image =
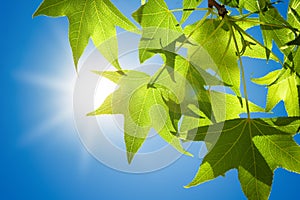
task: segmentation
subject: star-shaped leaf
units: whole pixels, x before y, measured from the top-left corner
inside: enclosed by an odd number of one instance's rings
[[[45,15],[55,17],[67,16],[70,24],[69,31],[69,40],[73,53],[73,57],[76,68],[78,64],[79,59],[88,43],[91,37],[95,46],[99,49],[103,56],[117,68],[121,70],[118,60],[118,47],[115,28],[118,26],[129,31],[136,31],[135,25],[128,19],[112,4],[110,0],[44,0],[43,2],[34,14],[34,16]]]
[[[263,85],[267,85],[268,89],[266,111],[271,111],[280,101],[284,101],[286,110],[289,116],[300,116],[299,94],[298,90],[300,84],[300,80],[296,73],[294,73],[287,69],[283,69],[281,70],[276,70],[271,72],[262,78],[252,79],[255,83]]]
[[[300,22],[299,17],[300,7],[298,2],[291,0],[289,6],[288,19],[286,22],[283,18],[279,13],[274,7],[270,7],[267,11],[261,14],[260,18],[265,22],[272,23],[274,26],[261,26],[264,34],[265,44],[271,48],[273,39],[279,48],[280,47],[285,56],[285,60],[284,67],[280,70],[276,70],[271,72],[265,76],[261,78],[253,79],[255,83],[263,85],[267,85],[268,91],[266,109],[268,111],[272,110],[280,101],[284,101],[286,110],[289,116],[300,116],[300,94],[299,96],[300,88],[300,60],[300,54],[298,48],[294,48],[295,42],[297,42],[297,38],[290,27],[300,28]]]
[[[196,140],[203,140],[207,134],[208,142],[218,141],[208,151],[193,181],[186,187],[192,187],[215,178],[221,175],[232,169],[237,169],[240,182],[243,190],[248,199],[253,200],[261,199],[262,200],[267,200],[270,193],[273,177],[273,172],[278,166],[295,172],[300,173],[300,146],[293,140],[293,136],[299,130],[300,122],[300,118],[276,118],[272,119],[238,119],[226,121],[223,123],[215,124],[211,126],[199,127],[196,133],[192,132],[192,134],[187,136],[187,139]]]
[[[105,72],[99,72],[100,75],[116,83],[119,87],[118,89],[108,96],[102,105],[95,111],[88,115],[117,114],[122,114],[124,117],[124,131],[128,162],[132,161],[133,157],[145,140],[151,128],[154,128],[162,138],[176,149],[184,154],[191,155],[185,151],[182,147],[179,139],[171,133],[177,132],[169,115],[169,109],[165,101],[162,96],[162,92],[165,91],[153,87],[149,87],[150,76],[144,73],[136,71],[125,71],[126,75],[118,72],[111,72],[107,71]]]
[[[141,63],[153,56],[155,53],[148,51],[154,49],[163,49],[171,52],[175,52],[175,45],[177,40],[183,40],[183,31],[175,17],[168,7],[164,0],[149,0],[146,4],[142,5],[139,9],[132,14],[133,18],[141,25],[142,29],[142,38],[139,45],[139,56]]]
[[[233,18],[228,17],[227,20],[212,19],[206,20],[199,26],[198,22],[192,25],[186,27],[184,31],[187,36],[192,33],[191,40],[192,45],[189,45],[188,52],[189,59],[194,63],[198,63],[198,65],[205,69],[213,69],[222,79],[226,83],[232,86],[233,91],[240,97],[240,72],[238,64],[239,55],[254,58],[266,58],[265,55],[266,48],[247,34],[234,20],[236,19]],[[253,25],[253,23],[244,23],[238,22],[245,28]],[[235,43],[237,43],[239,52],[237,50]],[[235,37],[237,41],[233,41]],[[273,56],[272,59],[276,59]]]

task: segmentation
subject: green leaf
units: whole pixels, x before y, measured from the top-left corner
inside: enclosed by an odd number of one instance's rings
[[[77,70],[78,61],[89,41],[91,37],[95,45],[106,59],[114,65],[117,69],[121,69],[118,60],[118,47],[115,28],[118,26],[129,31],[136,31],[135,25],[128,19],[108,0],[44,0],[43,2],[34,14],[34,16],[43,15],[58,17],[67,16],[70,24],[69,31],[69,39],[73,53],[73,59]]]
[[[124,137],[128,162],[130,163],[147,138],[149,132],[152,128],[168,143],[183,154],[190,155],[181,145],[181,141],[204,141],[209,150],[194,179],[187,187],[191,187],[213,179],[232,169],[237,169],[242,188],[248,199],[268,199],[273,181],[273,172],[278,166],[300,174],[300,147],[292,138],[300,129],[300,52],[299,48],[300,12],[300,0],[290,0],[287,21],[283,18],[269,0],[219,0],[226,5],[238,8],[241,14],[246,9],[248,14],[237,16],[226,16],[222,18],[206,18],[213,13],[209,10],[203,18],[194,24],[185,27],[184,32],[181,26],[203,0],[184,0],[180,24],[172,13],[178,9],[171,11],[164,0],[141,0],[141,6],[132,15],[142,28],[142,37],[139,44],[139,58],[142,63],[156,54],[160,54],[165,62],[162,68],[152,77],[143,72],[128,70],[122,71],[118,59],[118,47],[116,35],[116,26],[131,31],[137,31],[135,25],[128,19],[108,0],[44,0],[33,16],[46,15],[56,17],[66,16],[70,24],[69,37],[76,69],[79,59],[91,38],[104,57],[120,71],[94,72],[118,84],[117,89],[109,95],[98,109],[87,115],[122,115],[124,119]],[[264,77],[252,80],[257,84],[266,85],[268,89],[266,110],[270,111],[282,100],[290,117],[269,119],[240,119],[240,114],[246,112],[245,99],[241,97],[240,86],[240,67],[243,72],[242,57],[279,60],[271,51],[274,41],[284,55],[283,69],[272,71]],[[245,31],[257,25],[261,26],[263,35],[264,45]],[[229,86],[237,95],[231,95],[216,91],[211,86]],[[249,112],[261,112],[266,111],[249,101]],[[260,18],[249,18],[255,13]],[[187,52],[187,58],[181,56]]]
[[[300,173],[300,156],[299,145],[291,138],[293,137],[288,137],[284,135],[272,135],[268,136],[258,136],[253,138],[253,141],[255,145],[261,153],[267,162],[271,169],[275,169],[279,167],[285,168],[293,172],[295,172]]]
[[[164,0],[149,0],[146,4],[142,5],[139,9],[132,14],[133,18],[140,24],[143,29],[142,38],[139,45],[139,58],[141,63],[148,59],[152,57],[155,53],[148,51],[154,49],[163,49],[170,52],[175,52],[175,45],[177,40],[182,40],[183,32],[178,22],[172,12],[168,8]]]
[[[229,85],[232,85],[234,92],[240,97],[239,85],[240,87],[240,72],[238,67],[237,60],[236,51],[233,45],[231,36],[227,26],[224,21],[220,21],[215,19],[211,19],[205,21],[200,27],[195,30],[198,24],[191,25],[186,27],[184,31],[188,35],[194,31],[193,35],[191,37],[192,41],[200,45],[195,45],[191,46],[188,50],[188,55],[190,60],[195,63],[200,63],[204,69],[212,69],[218,73],[221,77],[223,81]]]
[[[284,101],[286,110],[289,116],[299,116],[300,114],[299,95],[297,87],[298,87],[299,83],[298,84],[299,78],[295,73],[291,73],[291,71],[289,70],[283,69],[281,70],[276,70],[271,72],[264,77],[255,79],[251,79],[256,83],[262,85],[268,85],[268,89],[266,111],[271,111],[280,101]]]
[[[267,85],[268,89],[266,110],[269,111],[273,109],[280,101],[284,101],[285,107],[287,112],[289,116],[300,116],[299,105],[299,75],[300,69],[299,65],[300,55],[298,48],[294,49],[294,45],[297,45],[298,41],[298,37],[296,37],[294,32],[295,28],[299,28],[299,16],[298,14],[300,10],[299,5],[299,1],[295,1],[291,0],[289,6],[288,19],[286,22],[285,20],[274,7],[271,6],[267,11],[260,15],[261,21],[272,24],[273,25],[268,26],[262,26],[265,44],[270,48],[272,48],[272,41],[274,40],[285,56],[285,61],[283,70],[276,70],[271,72],[264,77],[256,79],[252,79],[255,83],[263,85]],[[290,28],[293,26],[294,28]]]
[[[182,24],[186,21],[193,11],[193,9],[197,8],[202,2],[204,0],[183,0],[183,12],[182,17],[180,23]]]
[[[298,131],[300,122],[299,118],[276,118],[272,119],[238,119],[226,121],[223,123],[198,128],[196,135],[188,135],[188,139],[197,140],[203,140],[207,134],[212,141],[219,135],[217,142],[213,145],[204,159],[193,181],[186,187],[192,187],[215,178],[223,174],[232,169],[237,169],[240,182],[243,190],[248,199],[252,200],[263,199],[267,200],[270,193],[273,177],[273,171],[278,167],[282,167],[286,169],[300,173],[300,148],[293,139],[293,135]]]
[[[279,75],[280,75],[281,71],[282,70],[275,70],[260,78],[253,78],[251,79],[254,83],[262,85],[271,85],[277,80]]]
[[[162,138],[180,152],[181,152],[187,155],[191,155],[182,148],[180,141],[177,137],[173,135],[176,130],[169,115],[169,108],[162,96],[162,91],[153,87],[149,87],[150,76],[144,73],[136,71],[127,71],[122,75],[118,72],[107,72],[98,72],[102,76],[109,79],[118,84],[119,88],[111,94],[97,110],[89,114],[89,116],[107,114],[122,114],[124,117],[124,131],[128,162],[131,162],[135,154],[144,142],[151,128],[154,128]]]
[[[243,24],[240,22],[236,24],[233,18],[228,18],[228,20],[211,19],[207,20],[199,27],[195,24],[186,27],[184,31],[186,35],[193,33],[191,37],[191,43],[194,43],[188,47],[188,55],[190,60],[194,63],[196,63],[204,69],[212,69],[219,74],[221,78],[226,84],[231,85],[234,92],[240,97],[240,72],[238,64],[238,54],[253,58],[265,58],[265,54],[266,48],[248,35],[247,33],[242,31],[238,24]],[[237,52],[232,33],[229,28],[229,26],[233,26],[233,28],[237,43],[241,52]],[[253,23],[248,23],[244,22],[243,27],[249,27]],[[273,60],[275,59],[272,55]]]

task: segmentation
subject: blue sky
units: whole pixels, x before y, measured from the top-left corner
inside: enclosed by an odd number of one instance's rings
[[[100,163],[86,151],[79,138],[76,130],[72,112],[72,85],[76,78],[67,33],[68,29],[67,20],[63,18],[57,19],[42,17],[32,19],[32,14],[41,2],[37,0],[29,2],[12,0],[1,4],[1,48],[2,52],[0,73],[2,114],[0,118],[1,124],[1,146],[0,199],[154,199],[245,199],[240,187],[235,170],[228,172],[225,177],[221,177],[197,187],[189,189],[182,188],[191,180],[202,161],[198,158],[182,157],[167,168],[152,173],[140,174],[133,174],[116,171]],[[300,176],[278,168],[275,173],[273,187],[270,199],[297,199]],[[246,61],[246,68],[247,76],[260,77],[277,66],[266,65],[262,61]],[[137,8],[139,1],[126,1],[116,0],[114,1],[128,17]],[[266,105],[264,99],[256,95],[259,92],[266,94],[264,87],[260,87],[250,84],[250,99],[262,106]],[[278,115],[284,115],[282,103],[273,111]],[[180,7],[181,1],[169,1],[172,8]],[[279,6],[282,11],[287,7],[283,4]],[[255,70],[251,69],[255,65]]]

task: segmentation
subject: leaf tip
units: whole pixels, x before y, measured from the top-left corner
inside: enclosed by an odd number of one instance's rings
[[[40,15],[41,15],[40,9],[43,3],[42,2],[39,6],[34,12],[32,16],[32,18],[36,17]]]
[[[78,72],[78,66],[79,58],[78,58],[74,56],[73,58],[74,62],[75,70],[77,74]]]
[[[134,156],[134,153],[130,152],[127,152],[127,158],[128,164],[131,164]]]
[[[40,11],[39,13],[39,7],[32,15],[32,19],[41,15]]]
[[[191,187],[188,185],[185,186],[183,186],[183,188],[188,189]]]
[[[97,115],[96,111],[92,111],[94,112],[87,113],[86,116],[93,116]]]
[[[36,17],[37,16],[36,13],[33,13],[32,15],[32,19]]]
[[[186,150],[185,155],[192,157],[194,157],[194,155],[187,151]]]
[[[95,74],[100,75],[102,74],[102,72],[95,70],[91,70],[91,72]]]

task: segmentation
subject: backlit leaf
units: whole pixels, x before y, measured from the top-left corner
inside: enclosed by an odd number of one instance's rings
[[[299,116],[300,114],[299,95],[297,87],[298,87],[299,83],[299,78],[296,74],[291,72],[292,71],[284,69],[280,70],[272,71],[264,77],[255,79],[252,79],[255,83],[263,85],[267,85],[268,89],[267,100],[266,110],[271,111],[280,101],[284,101],[286,110],[289,116]]]
[[[118,47],[115,28],[118,26],[129,31],[136,31],[135,25],[128,19],[108,0],[44,0],[43,2],[34,14],[34,16],[45,15],[55,17],[60,17],[64,16],[68,17],[69,23],[69,40],[72,48],[74,61],[76,68],[80,57],[88,43],[91,37],[95,46],[98,47],[103,56],[117,68],[121,70],[118,60]]]
[[[148,50],[155,49],[163,49],[171,52],[175,52],[175,47],[176,41],[183,37],[183,32],[178,22],[173,14],[169,9],[164,1],[165,0],[149,0],[146,4],[142,5],[139,9],[132,14],[133,18],[141,25],[142,29],[142,38],[139,45],[139,56],[141,63],[153,56],[154,54],[153,52],[149,52]]]
[[[203,140],[207,134],[211,140],[215,140],[214,135],[219,136],[216,143],[209,151],[205,157],[193,181],[187,187],[195,186],[224,174],[231,169],[237,169],[241,186],[246,196],[251,200],[263,199],[267,200],[269,196],[273,179],[273,171],[278,167],[282,167],[286,169],[300,173],[300,148],[293,139],[293,135],[298,131],[300,122],[299,118],[276,118],[272,119],[240,119],[225,121],[224,123],[216,124],[211,126],[199,127],[196,134],[188,135],[186,139],[199,140]]]
[[[265,54],[266,48],[251,38],[240,31],[239,25],[232,21],[228,21],[216,19],[208,19],[201,26],[196,29],[197,23],[186,27],[184,31],[187,35],[192,32],[194,33],[191,37],[193,43],[198,43],[189,46],[188,53],[189,58],[192,62],[196,63],[204,69],[213,69],[222,79],[227,84],[232,86],[233,91],[240,97],[240,72],[238,64],[238,55],[256,58],[266,58]],[[233,37],[231,32],[228,26],[234,26],[236,41],[241,52],[237,52]]]
[[[169,109],[162,96],[161,90],[151,87],[147,87],[150,80],[150,76],[144,73],[136,71],[125,71],[126,74],[121,75],[117,72],[99,72],[100,75],[118,84],[119,88],[110,95],[107,98],[101,106],[95,111],[89,114],[89,116],[107,114],[122,114],[124,117],[124,130],[127,153],[129,163],[132,161],[133,157],[145,140],[151,128],[154,128],[162,138],[176,149],[184,154],[191,155],[185,151],[182,147],[179,139],[171,133],[176,132],[169,114]]]

